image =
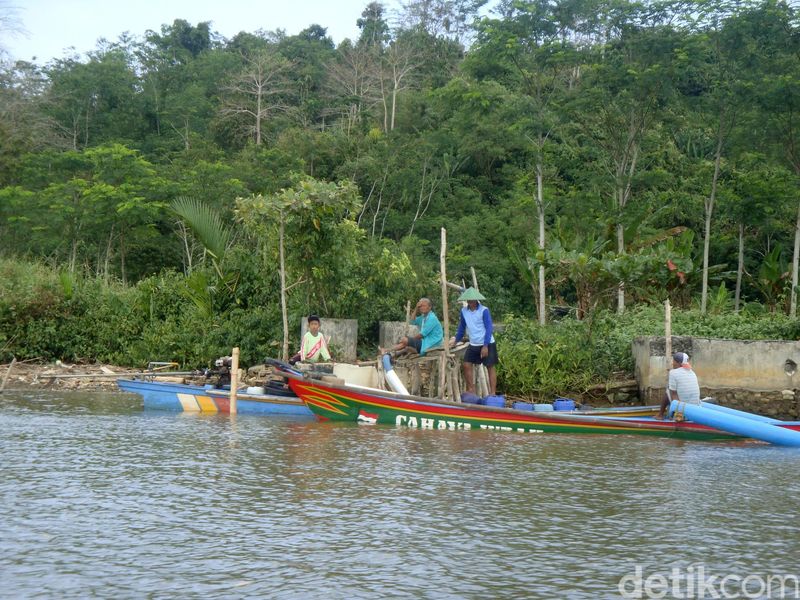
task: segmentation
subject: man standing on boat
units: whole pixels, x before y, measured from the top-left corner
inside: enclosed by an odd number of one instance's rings
[[[474,287],[470,287],[459,296],[458,301],[467,301],[467,307],[462,308],[457,333],[451,340],[451,345],[460,342],[463,338],[466,330],[469,335],[469,346],[465,353],[463,361],[464,376],[466,380],[467,392],[474,393],[475,389],[473,378],[473,364],[482,364],[487,368],[489,395],[496,396],[496,371],[495,366],[498,362],[498,357],[496,345],[493,335],[493,325],[489,309],[480,303],[486,298]]]
[[[398,352],[411,347],[423,357],[428,350],[441,347],[443,343],[443,328],[437,316],[433,311],[430,299],[423,297],[418,302],[411,316],[410,324],[416,326],[420,332],[416,335],[405,336],[390,350]],[[385,353],[384,349],[380,348],[380,354]]]
[[[667,393],[662,401],[658,417],[660,419],[664,419],[666,411],[672,400],[678,400],[682,402],[694,404],[700,404],[700,390],[697,377],[690,364],[688,354],[681,352],[676,352],[672,358],[672,368],[669,372]]]

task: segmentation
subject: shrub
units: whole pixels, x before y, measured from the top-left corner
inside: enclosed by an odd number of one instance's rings
[[[591,320],[581,321],[567,319],[550,323],[542,328],[534,319],[507,317],[503,333],[496,335],[501,363],[497,371],[503,388],[511,392],[551,399],[554,394],[581,393],[591,384],[604,383],[616,377],[632,378],[634,369],[631,343],[637,336],[664,336],[664,313],[660,306],[639,306],[619,315],[609,311],[596,312]],[[800,319],[748,310],[738,314],[732,313],[701,315],[698,310],[672,312],[672,335],[733,339],[800,339]]]

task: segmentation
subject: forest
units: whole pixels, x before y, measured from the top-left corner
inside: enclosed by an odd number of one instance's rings
[[[631,336],[663,332],[662,304],[668,298],[677,309],[674,333],[726,337],[798,339],[797,291],[800,250],[800,20],[793,4],[775,1],[502,0],[489,8],[484,0],[410,0],[394,13],[372,1],[355,17],[359,38],[332,41],[323,22],[294,35],[260,28],[224,39],[206,22],[178,21],[114,41],[100,40],[93,52],[40,64],[3,58],[0,64],[0,358],[98,360],[133,365],[161,359],[196,367],[238,344],[245,362],[282,354],[286,334],[295,340],[302,315],[358,319],[364,357],[375,353],[379,320],[402,320],[406,302],[427,294],[440,311],[440,229],[446,230],[448,280],[470,286],[472,268],[496,321],[502,322],[500,383],[521,393],[577,389],[631,370]],[[458,316],[451,296],[451,322]]]

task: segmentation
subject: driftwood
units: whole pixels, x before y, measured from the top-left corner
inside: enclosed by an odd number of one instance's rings
[[[168,377],[173,377],[200,376],[199,372],[193,371],[163,372],[157,372],[145,371],[130,373],[126,372],[122,373],[110,373],[68,374],[49,374],[45,373],[37,375],[39,379],[91,379],[114,378],[147,377],[157,377],[161,378]]]
[[[8,369],[7,369],[2,381],[0,385],[0,394],[4,391],[7,381],[12,369],[16,363],[16,358],[14,357],[9,365]]]

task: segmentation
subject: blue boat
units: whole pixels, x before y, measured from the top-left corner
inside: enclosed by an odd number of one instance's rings
[[[178,412],[230,413],[230,390],[213,387],[178,383],[173,383],[134,379],[117,379],[117,385],[123,391],[137,394],[143,397],[145,409],[163,410]],[[253,388],[242,388],[237,393],[237,410],[238,414],[265,415],[281,415],[313,418],[313,414],[300,398],[294,395],[284,395],[259,393],[266,388],[256,388],[260,391],[253,394]]]

